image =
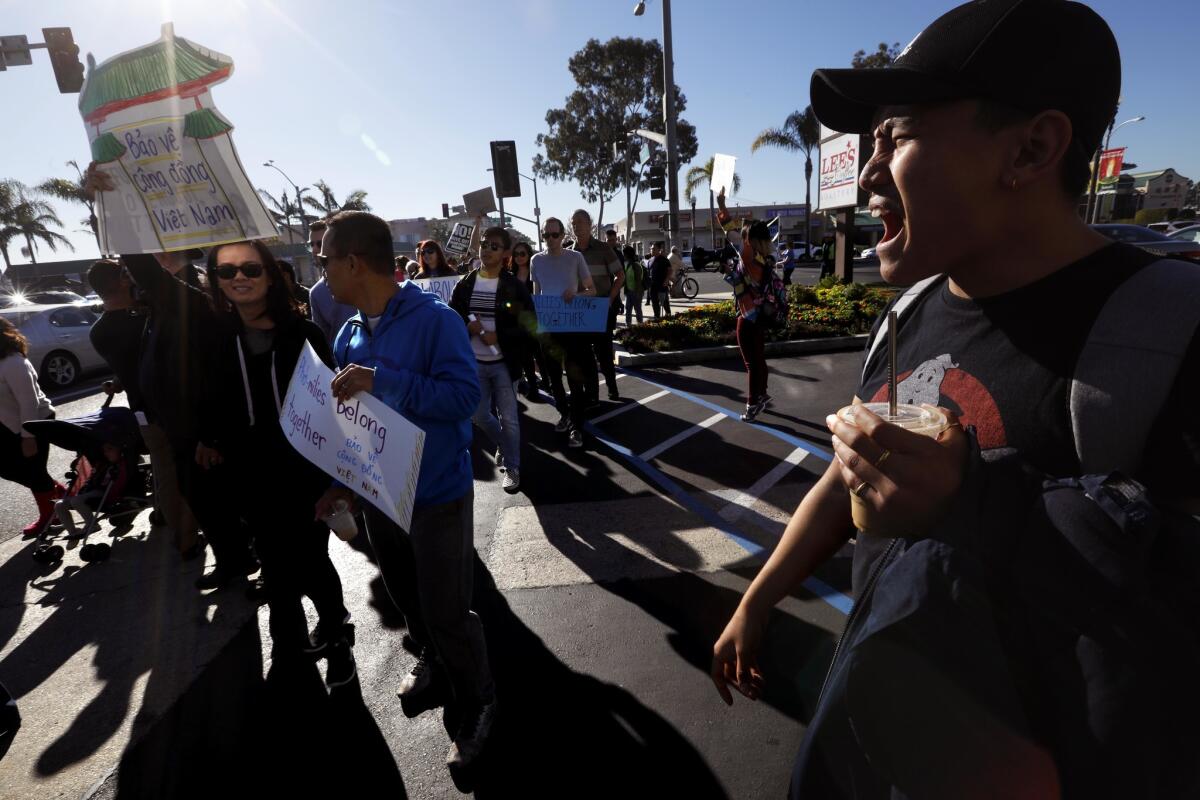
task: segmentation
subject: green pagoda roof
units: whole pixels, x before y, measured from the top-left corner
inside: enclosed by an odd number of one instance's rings
[[[203,90],[205,86],[223,80],[232,71],[232,59],[174,35],[171,23],[163,25],[163,37],[152,44],[124,53],[96,66],[90,56],[87,80],[79,101],[79,108],[86,121],[93,122],[113,112],[141,102],[149,102],[174,95],[187,95],[190,90]]]

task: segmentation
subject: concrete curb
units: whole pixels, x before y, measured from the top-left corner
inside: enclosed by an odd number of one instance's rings
[[[740,357],[739,348],[735,345],[636,354],[616,352],[616,362],[618,366],[639,367],[658,365],[680,365]],[[765,345],[766,356],[792,355],[833,350],[860,349],[864,344],[869,334],[859,334],[846,336],[774,342]]]

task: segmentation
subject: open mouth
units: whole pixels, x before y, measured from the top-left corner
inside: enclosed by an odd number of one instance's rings
[[[883,245],[897,238],[904,231],[904,219],[901,215],[891,212],[884,211],[879,215],[884,227],[884,232],[879,244]]]

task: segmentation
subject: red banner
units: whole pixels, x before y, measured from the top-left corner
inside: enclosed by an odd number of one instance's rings
[[[1123,157],[1126,147],[1102,151],[1099,168],[1098,184],[1113,184],[1118,180],[1123,164]]]

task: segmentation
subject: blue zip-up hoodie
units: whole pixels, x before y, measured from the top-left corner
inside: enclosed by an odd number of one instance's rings
[[[425,432],[424,446],[413,509],[456,500],[472,488],[473,476],[469,453],[472,436],[471,419],[481,399],[475,359],[462,318],[432,293],[426,292],[411,281],[405,281],[390,300],[374,332],[370,331],[361,312],[350,319],[335,338],[334,355],[339,367],[355,364],[376,369],[372,394]]]

